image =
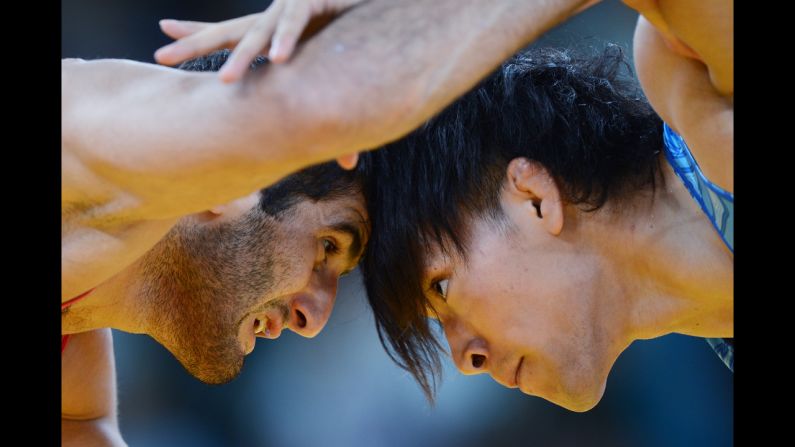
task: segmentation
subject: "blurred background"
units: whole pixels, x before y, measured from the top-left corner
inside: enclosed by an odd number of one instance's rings
[[[644,446],[727,446],[733,444],[733,377],[703,339],[674,335],[634,344],[620,356],[609,378],[603,401],[593,410],[580,414],[561,409],[543,400],[503,388],[486,376],[462,376],[448,360],[436,405],[431,408],[410,376],[392,364],[379,344],[357,271],[341,280],[335,311],[323,332],[314,339],[304,339],[288,331],[276,341],[259,339],[254,353],[248,356],[241,376],[224,386],[207,386],[192,378],[166,350],[148,337],[114,331],[122,435],[131,446],[162,447],[270,446],[281,447],[317,445],[326,447],[381,446]],[[218,21],[264,10],[270,1],[66,0],[62,2],[62,57],[125,58],[153,63],[152,52],[170,40],[160,33],[156,22],[162,18]],[[537,44],[601,49],[607,41],[619,44],[631,53],[631,40],[637,14],[616,0],[603,2],[549,33]]]

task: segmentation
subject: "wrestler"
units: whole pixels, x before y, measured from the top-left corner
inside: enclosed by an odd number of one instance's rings
[[[573,411],[587,411],[601,400],[610,370],[621,353],[633,342],[677,332],[709,340],[728,367],[733,369],[733,355],[723,347],[732,345],[733,329],[733,207],[728,194],[705,178],[691,161],[687,146],[664,126],[628,74],[621,50],[615,45],[596,57],[582,58],[565,51],[537,49],[513,58],[475,89],[412,134],[377,151],[365,153],[359,163],[368,180],[364,189],[373,231],[362,266],[368,297],[385,343],[398,363],[413,373],[430,394],[442,350],[427,317],[437,319],[443,327],[454,363],[463,374],[489,373],[498,383],[548,400]]]
[[[246,168],[233,169],[238,160],[219,163],[228,170],[215,170],[208,164],[218,161],[187,145],[156,151],[174,141],[164,141],[147,152],[143,160],[109,141],[98,147],[86,122],[105,120],[110,130],[115,119],[131,119],[123,113],[94,116],[116,106],[117,97],[100,97],[87,90],[64,105],[62,143],[62,268],[64,291],[62,302],[62,431],[63,445],[123,445],[116,420],[116,398],[111,328],[150,335],[172,353],[188,372],[205,383],[220,384],[236,378],[257,337],[276,339],[285,329],[312,338],[325,326],[334,304],[338,278],[355,267],[366,243],[369,229],[358,176],[332,162],[306,168],[268,187],[237,198],[223,184],[236,182]],[[220,52],[185,63],[181,69],[188,71],[217,71],[229,53]],[[194,132],[187,123],[174,131]]]

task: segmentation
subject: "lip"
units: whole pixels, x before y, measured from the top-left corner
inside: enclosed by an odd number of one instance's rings
[[[271,339],[277,339],[281,334],[283,327],[283,323],[279,320],[275,320],[266,316],[263,320],[266,321],[266,334],[256,334],[257,337]]]
[[[279,338],[284,328],[283,314],[278,311],[269,311],[265,313],[257,315],[256,318],[265,322],[266,328],[264,333],[255,334],[255,336],[260,338],[275,339]]]
[[[516,388],[520,386],[519,382],[520,378],[520,374],[522,365],[523,365],[524,357],[522,356],[517,366],[513,382],[513,387]]]
[[[244,355],[248,355],[255,349],[256,337],[253,331],[254,323],[257,316],[251,316],[250,318],[246,318],[240,325],[238,337]]]
[[[263,313],[252,315],[244,319],[240,326],[239,331],[238,338],[241,348],[245,355],[249,355],[254,350],[257,338],[277,339],[280,336],[285,326],[282,313],[278,311],[269,311]],[[256,328],[255,325],[257,320],[264,321],[266,325],[266,333],[258,333],[254,332]]]

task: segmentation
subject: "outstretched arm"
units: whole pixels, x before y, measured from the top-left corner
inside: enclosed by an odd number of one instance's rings
[[[122,222],[169,218],[199,211],[250,193],[299,168],[355,151],[376,147],[408,133],[474,85],[518,49],[570,15],[584,0],[505,0],[496,2],[481,0],[372,0],[350,10],[299,49],[289,64],[268,66],[234,85],[222,84],[213,73],[189,73],[154,65],[116,60],[62,62],[62,111],[63,205],[77,209],[88,208]]]

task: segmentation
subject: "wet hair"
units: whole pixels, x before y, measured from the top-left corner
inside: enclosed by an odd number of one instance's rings
[[[335,161],[331,161],[308,167],[287,176],[278,182],[260,191],[260,209],[265,212],[275,217],[279,217],[300,201],[308,199],[313,201],[330,200],[346,196],[361,190],[361,183],[360,172],[341,169]],[[183,62],[178,68],[187,71],[218,71],[223,65],[231,54],[231,50],[225,49]],[[251,70],[255,70],[269,62],[265,57],[257,56],[250,66]]]
[[[534,49],[516,55],[470,91],[417,130],[402,139],[361,156],[358,169],[365,174],[364,191],[373,230],[362,265],[365,286],[374,315],[380,341],[394,362],[413,375],[432,402],[441,369],[439,354],[442,349],[427,318],[428,303],[422,282],[425,259],[431,246],[445,253],[454,253],[466,260],[469,230],[474,219],[486,219],[497,225],[508,222],[499,203],[509,161],[522,156],[545,165],[560,189],[564,202],[591,211],[642,189],[654,189],[655,178],[659,178],[659,154],[662,148],[661,120],[652,110],[633,78],[621,47],[611,45],[591,56],[579,56],[568,50]]]

